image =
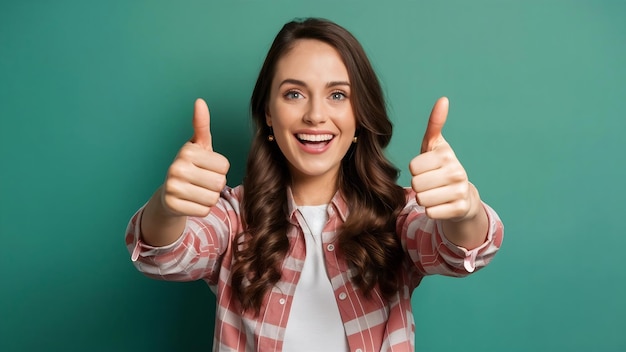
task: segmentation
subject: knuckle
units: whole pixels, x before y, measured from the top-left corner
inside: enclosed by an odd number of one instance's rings
[[[469,197],[470,193],[470,187],[469,182],[466,181],[466,179],[461,183],[461,187],[462,191],[466,198]]]
[[[171,165],[168,171],[168,177],[172,177],[176,178],[180,177],[186,173],[188,169],[188,164],[184,161],[180,159],[176,159]]]
[[[166,197],[172,194],[172,190],[176,181],[173,179],[168,177],[165,182],[163,186],[163,197]]]
[[[415,158],[409,162],[409,170],[411,174],[411,175],[415,175],[415,171],[417,170],[417,162]]]
[[[175,179],[168,179],[165,184],[164,187],[164,193],[166,198],[168,197],[172,198],[181,193],[181,185],[179,181]]]
[[[183,146],[185,147],[181,148],[178,154],[178,159],[182,159],[187,160],[191,159],[194,157],[195,153],[190,146]]]
[[[422,202],[420,201],[420,197],[418,193],[415,194],[415,199],[418,205],[422,205]]]
[[[437,215],[435,211],[432,208],[428,207],[429,208],[425,208],[425,213],[428,218],[433,219],[437,219]]]
[[[168,195],[167,195],[163,197],[163,205],[169,212],[177,214],[182,212],[176,198],[172,196]]]
[[[172,207],[172,197],[170,194],[164,193],[163,197],[162,198],[163,204],[170,208]]]
[[[218,185],[220,191],[225,188],[227,184],[227,180],[226,176],[222,175],[220,178]]]
[[[216,192],[211,192],[207,200],[209,204],[206,204],[210,207],[211,207],[217,204],[219,200],[220,196],[220,193]]]
[[[197,216],[201,217],[205,217],[209,215],[211,208],[206,206],[202,206],[199,210],[198,209]]]
[[[230,164],[227,158],[222,155],[218,153],[213,152],[209,152],[206,154],[206,158],[209,162],[211,170],[217,173],[224,174],[229,170]]]
[[[460,167],[456,167],[452,170],[451,170],[449,174],[452,181],[460,182],[465,181],[467,180],[467,176],[466,172],[463,168],[459,166]]]
[[[411,180],[411,186],[414,191],[415,191],[416,195],[420,189],[419,188],[419,183],[416,177],[413,177]]]
[[[448,163],[454,161],[456,158],[455,154],[453,153],[451,149],[446,148],[446,149],[441,150],[440,155],[441,159],[445,162]]]
[[[222,156],[223,163],[222,168],[225,174],[230,168],[230,164],[229,160],[225,157]]]
[[[465,199],[467,196],[467,188],[462,184],[461,184],[454,187],[453,192],[455,199],[461,200],[465,200]]]
[[[467,200],[464,199],[457,202],[455,208],[454,213],[455,211],[454,217],[460,218],[465,216],[468,212],[469,208],[469,204]]]

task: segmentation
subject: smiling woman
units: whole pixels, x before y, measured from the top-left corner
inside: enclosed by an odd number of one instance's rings
[[[251,100],[252,117],[256,126],[243,185],[233,188],[226,186],[229,160],[213,151],[208,106],[198,98],[193,115],[194,137],[182,147],[168,171],[165,182],[131,220],[125,240],[137,268],[150,277],[173,281],[206,280],[218,297],[214,350],[243,351],[348,351],[413,350],[414,325],[411,319],[411,294],[426,274],[465,276],[486,265],[500,247],[504,230],[496,213],[482,201],[451,148],[440,133],[447,117],[448,101],[443,97],[434,106],[423,143],[424,149],[411,163],[412,187],[404,189],[396,184],[398,172],[383,153],[391,138],[392,129],[378,80],[359,42],[345,29],[327,20],[311,19],[287,23],[275,38],[258,77]]]
[[[273,79],[266,116],[266,124],[272,128],[277,143],[282,153],[287,160],[292,182],[292,192],[296,203],[310,205],[327,204],[336,190],[338,174],[341,162],[353,142],[356,131],[356,121],[350,101],[350,84],[347,70],[338,52],[330,45],[320,41],[303,39],[297,42],[276,64],[276,74]]]

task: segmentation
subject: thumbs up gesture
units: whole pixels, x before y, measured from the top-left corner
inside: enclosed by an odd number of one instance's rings
[[[228,160],[223,156],[213,151],[212,140],[210,129],[210,116],[207,104],[201,99],[197,99],[194,106],[193,123],[194,134],[190,141],[183,145],[169,169],[161,193],[161,201],[165,210],[172,215],[179,216],[206,216],[219,199],[220,193],[226,184],[226,175],[230,166]]]
[[[416,194],[417,203],[425,208],[426,215],[433,219],[458,221],[473,218],[481,210],[480,199],[476,190],[469,182],[466,172],[451,147],[442,135],[442,130],[447,118],[449,103],[447,98],[443,97],[437,101],[432,110],[421,146],[421,153],[411,161],[409,167],[412,177],[411,185]]]

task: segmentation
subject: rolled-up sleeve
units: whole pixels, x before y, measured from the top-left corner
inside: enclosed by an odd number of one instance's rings
[[[211,210],[210,214],[205,217],[188,217],[184,231],[178,239],[170,245],[159,247],[150,246],[142,240],[140,225],[145,206],[139,209],[130,220],[126,232],[125,240],[132,262],[139,271],[152,278],[170,281],[192,281],[200,279],[214,281],[217,276],[221,257],[231,244],[231,240],[237,231],[239,219],[238,199],[234,190],[228,188],[223,191],[219,202]]]
[[[418,205],[413,194],[408,191],[407,204],[398,218],[397,229],[406,252],[423,275],[438,274],[458,277],[465,276],[485,266],[489,263],[501,246],[503,238],[503,224],[495,211],[483,202],[483,206],[488,216],[489,227],[485,237],[485,242],[478,247],[471,250],[455,245],[446,238],[443,232],[441,221],[431,219],[426,216],[424,208]]]

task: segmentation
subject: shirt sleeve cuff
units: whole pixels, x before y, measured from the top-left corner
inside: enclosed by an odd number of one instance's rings
[[[443,231],[443,221],[436,221],[437,231],[441,236],[442,242],[454,253],[463,259],[463,265],[466,271],[470,273],[475,272],[477,265],[477,258],[490,246],[494,239],[494,235],[498,229],[496,217],[492,209],[484,203],[482,203],[483,207],[487,213],[489,228],[487,233],[485,242],[478,247],[471,250],[456,245],[447,239]]]
[[[154,256],[165,253],[171,252],[183,243],[185,236],[181,235],[176,241],[168,245],[157,247],[149,245],[142,240],[141,227],[141,221],[145,207],[143,207],[136,213],[134,223],[131,223],[133,235],[133,248],[131,256],[131,261],[136,262],[140,257],[147,257]]]

